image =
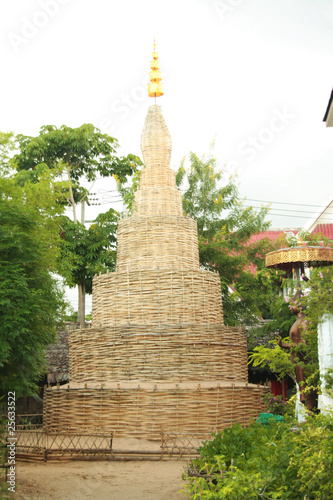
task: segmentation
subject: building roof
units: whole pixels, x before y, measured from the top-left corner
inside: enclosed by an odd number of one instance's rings
[[[270,241],[274,241],[280,237],[280,235],[291,232],[295,235],[299,232],[300,228],[282,228],[280,229],[273,229],[259,233],[252,235],[249,241],[250,244],[261,240],[267,237]]]
[[[323,121],[326,122],[326,126],[333,126],[333,103],[332,105],[333,99],[333,89],[330,96],[330,97],[325,114]]]
[[[320,223],[316,225],[312,232],[313,234],[322,233],[328,238],[328,239],[333,240],[333,223],[327,224],[322,224]]]
[[[307,224],[305,224],[304,229],[310,233],[317,233],[321,232],[330,239],[333,239],[333,201],[329,202],[326,207],[326,208],[319,213],[313,218],[309,220]]]

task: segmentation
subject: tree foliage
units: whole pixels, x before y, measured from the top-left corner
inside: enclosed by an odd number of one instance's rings
[[[295,300],[295,281],[289,279],[283,280],[283,287],[290,290],[291,297],[281,298],[275,303],[274,318],[265,325],[266,329],[273,331],[285,337],[283,342],[291,347],[287,350],[282,349],[273,341],[274,348],[263,346],[254,347],[249,359],[253,366],[269,367],[273,371],[281,378],[287,374],[293,378],[296,378],[290,368],[294,369],[296,365],[301,366],[304,370],[308,392],[320,389],[318,349],[318,325],[332,314],[333,300],[333,267],[312,269],[310,279],[306,278],[304,282],[297,282],[299,293]],[[289,331],[297,317],[288,310],[294,308],[305,313],[305,320],[302,327],[302,341],[297,345],[290,342]]]
[[[91,124],[85,124],[77,128],[71,128],[64,125],[59,128],[52,125],[43,126],[37,137],[18,135],[17,139],[20,151],[12,160],[13,165],[21,172],[21,182],[35,182],[38,178],[35,172],[45,168],[58,171],[67,174],[68,183],[59,182],[55,187],[59,203],[70,205],[73,210],[73,221],[77,224],[76,206],[79,201],[83,202],[89,193],[82,183],[84,181],[94,181],[98,175],[105,177],[114,176],[123,182],[135,171],[136,166],[141,164],[141,160],[133,155],[119,157],[115,154],[119,144],[116,139],[101,132]],[[92,241],[93,231],[87,233],[83,227],[75,229],[70,227],[70,222],[63,220],[65,239],[67,247],[63,249],[64,263],[59,262],[59,271],[71,286],[76,277],[79,293],[80,324],[83,329],[85,325],[85,291],[91,291],[91,279],[92,267],[96,269],[106,255],[103,249],[105,245],[105,236],[102,242]],[[72,272],[68,267],[70,252],[73,266]],[[88,249],[88,256],[83,256],[82,249]],[[102,251],[103,256],[98,255],[98,250]],[[114,229],[110,239],[114,238]],[[87,267],[83,269],[85,262]],[[86,284],[85,275],[88,280]]]
[[[107,270],[114,270],[116,258],[116,234],[118,213],[111,208],[108,212],[100,214],[98,216],[88,229],[81,223],[75,224],[69,217],[62,217],[60,224],[60,234],[61,238],[60,247],[61,249],[58,262],[58,270],[65,279],[66,284],[70,287],[75,287],[79,282],[84,282],[86,292],[92,294],[92,280],[94,275]]]
[[[55,271],[58,247],[57,225],[56,218],[61,211],[54,198],[52,175],[48,172],[41,175],[38,183],[19,186],[14,177],[6,178],[0,175],[0,321],[1,325],[0,348],[0,392],[16,391],[18,396],[27,394],[36,388],[35,382],[44,367],[44,348],[55,339],[55,330],[63,305],[62,294],[57,282],[51,273]]]
[[[183,160],[176,174],[176,183],[180,187],[185,183],[185,190],[183,193],[183,207],[185,214],[197,220],[199,235],[212,236],[221,231],[225,232],[230,232],[234,230],[236,225],[240,224],[239,217],[247,217],[238,205],[239,201],[238,189],[232,178],[226,183],[223,182],[223,172],[217,168],[217,162],[210,154],[207,160],[204,156],[201,160],[197,155],[191,152],[189,156],[190,164],[190,169],[185,169],[185,157]]]
[[[134,195],[137,190],[139,185],[141,171],[137,166],[132,177],[129,182],[124,183],[116,176],[115,176],[117,183],[117,189],[121,196],[126,210],[127,215],[132,215],[134,210]]]
[[[16,138],[12,132],[3,133],[5,132],[0,132],[0,168],[2,176],[7,175],[11,171],[10,159],[16,143]]]
[[[238,188],[233,178],[225,179],[223,170],[219,170],[216,161],[212,156],[200,158],[192,152],[189,157],[190,165],[186,170],[184,160],[176,173],[176,181],[179,187],[183,187],[183,203],[184,213],[196,219],[198,224],[200,261],[202,266],[208,269],[217,271],[220,273],[225,322],[230,325],[253,321],[264,314],[260,311],[268,310],[268,305],[272,294],[276,294],[275,274],[264,268],[264,255],[272,248],[272,244],[267,238],[260,240],[251,240],[252,235],[267,230],[270,224],[266,219],[269,207],[263,207],[257,211],[252,207],[247,207],[240,198]],[[257,272],[253,273],[255,267]]]
[[[189,483],[187,488],[193,500],[199,499],[216,500],[220,499],[231,500],[241,500],[260,499],[264,500],[279,499],[305,500],[328,499],[333,497],[333,417],[329,416],[309,416],[307,421],[300,426],[298,432],[292,431],[296,423],[288,419],[284,422],[271,422],[266,426],[256,422],[243,428],[239,423],[214,435],[212,440],[205,442],[199,450],[200,454],[199,458],[192,460],[184,477]]]
[[[98,174],[104,177],[111,176],[115,174],[122,180],[133,173],[133,168],[137,162],[142,163],[134,154],[123,157],[114,156],[119,145],[115,138],[102,133],[91,124],[85,124],[77,128],[71,128],[64,125],[59,128],[52,125],[42,126],[38,137],[32,137],[21,135],[17,136],[20,152],[14,156],[13,161],[17,166],[18,170],[30,170],[42,163],[46,164],[49,168],[53,168],[61,163],[70,169],[70,178],[76,185],[83,176],[89,181],[94,180]]]
[[[85,198],[87,191],[80,182],[84,179],[91,181],[96,179],[97,175],[107,177],[116,175],[121,181],[125,181],[127,175],[133,174],[136,165],[142,163],[139,158],[130,154],[125,157],[118,157],[114,154],[119,146],[116,139],[101,132],[91,124],[85,124],[77,128],[71,128],[64,125],[59,128],[52,125],[43,126],[38,136],[34,137],[19,135],[17,137],[20,152],[13,157],[12,162],[18,170],[32,171],[42,165],[52,169],[61,167],[66,173],[69,183],[69,189],[66,193],[66,203],[72,206],[73,210],[74,222],[76,222],[76,204]],[[64,196],[59,198],[63,202]]]
[[[333,265],[311,269],[310,278],[299,283],[302,289],[302,296],[300,299],[300,303],[303,309],[307,319],[307,329],[316,333],[318,325],[326,319],[327,315],[331,315],[333,310]],[[291,286],[291,282],[286,280],[286,286]]]
[[[274,346],[274,348],[270,348],[265,345],[256,346],[251,354],[249,358],[249,362],[255,367],[260,366],[264,368],[267,367],[274,373],[275,373],[278,379],[280,380],[288,376],[295,380],[294,367],[291,360],[290,353],[286,352],[287,351],[277,345],[277,340],[272,340],[274,341],[270,341]]]

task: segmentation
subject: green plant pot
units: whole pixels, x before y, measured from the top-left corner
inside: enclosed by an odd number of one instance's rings
[[[284,417],[280,415],[274,415],[270,413],[260,413],[259,416],[259,418],[255,421],[263,425],[269,425],[269,424],[272,419],[279,422],[283,421]]]

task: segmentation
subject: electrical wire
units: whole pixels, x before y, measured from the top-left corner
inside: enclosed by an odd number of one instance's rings
[[[288,205],[293,206],[304,207],[308,207],[320,209],[324,210],[327,206],[320,205],[316,205],[304,203],[282,202],[280,201],[264,200],[247,198],[246,196],[245,201],[252,201],[260,203],[277,204]],[[100,188],[99,193],[104,195],[108,193],[118,193],[119,196],[121,196],[118,190],[117,189],[113,190],[109,190],[101,189]],[[180,190],[181,192],[185,192],[185,190]]]
[[[274,205],[267,208],[269,209],[268,216],[281,217],[285,217],[297,219],[306,219],[308,220],[319,216],[313,213],[313,209],[323,212],[325,209],[325,214],[321,215],[321,221],[333,222],[333,208],[321,205],[316,205],[312,204],[264,200],[248,198],[245,198],[244,202],[253,202]],[[124,200],[117,189],[111,190],[100,189],[98,193],[102,195],[101,205],[109,205],[113,203],[120,203]],[[265,207],[254,205],[243,204],[242,207],[258,210]],[[273,206],[276,205],[286,205],[286,208],[280,208]],[[297,207],[297,208],[290,208],[292,207]],[[298,210],[298,208],[304,208]]]
[[[277,201],[271,201],[254,199],[246,198],[246,201],[253,201],[263,203],[282,204],[297,206],[306,206],[321,209],[321,208],[323,209],[326,208],[321,205],[313,205],[305,203],[304,204],[300,203],[285,202]]]

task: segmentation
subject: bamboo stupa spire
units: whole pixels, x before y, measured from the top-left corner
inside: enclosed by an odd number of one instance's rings
[[[157,440],[169,428],[172,436],[196,436],[206,439],[208,429],[217,432],[235,422],[246,423],[263,411],[262,399],[266,389],[248,383],[247,352],[245,330],[224,325],[220,275],[201,267],[199,257],[197,223],[194,219],[183,215],[182,196],[175,183],[176,172],[170,167],[171,151],[171,137],[159,105],[149,106],[141,138],[141,146],[145,166],[142,170],[131,216],[118,220],[116,270],[93,277],[92,327],[71,332],[69,338],[70,386],[50,387],[44,391],[44,429],[48,432],[74,431],[80,433],[103,433],[117,437],[150,439]],[[154,46],[149,96],[157,97],[163,94],[157,56]]]
[[[163,85],[161,82],[162,79],[161,74],[159,67],[158,55],[156,51],[156,44],[154,38],[154,50],[152,53],[153,58],[150,64],[151,70],[149,74],[150,79],[150,83],[148,85],[148,97],[158,97],[164,95],[163,89]]]

